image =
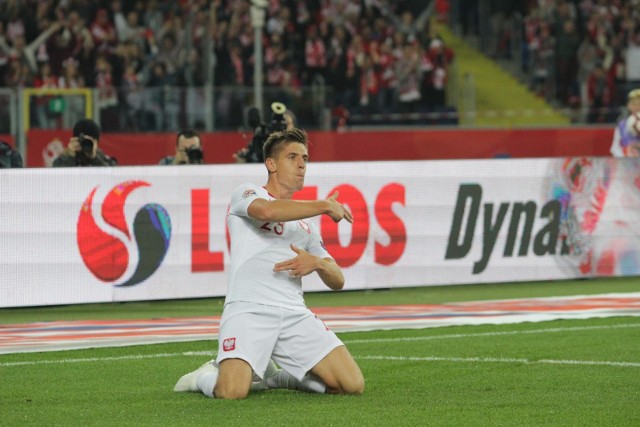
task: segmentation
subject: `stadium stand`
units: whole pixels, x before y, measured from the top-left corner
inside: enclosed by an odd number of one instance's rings
[[[7,0],[0,5],[0,87],[88,87],[97,89],[102,126],[106,130],[163,131],[186,125],[202,127],[203,123],[188,123],[185,114],[197,109],[198,98],[183,89],[213,84],[218,90],[215,102],[217,129],[234,129],[243,124],[242,112],[250,103],[246,92],[224,88],[251,88],[253,84],[254,38],[249,0],[179,1],[158,0],[120,1]],[[330,111],[343,111],[352,120],[364,123],[379,121],[379,115],[384,114],[387,123],[421,121],[425,116],[417,113],[440,112],[448,109],[445,91],[454,54],[439,35],[432,32],[424,15],[425,2],[376,0],[367,2],[356,0],[270,0],[268,4],[262,42],[264,51],[264,83],[269,99],[300,105],[298,115],[301,123],[308,126],[318,125],[322,122],[307,112],[302,100],[304,88],[321,88],[329,94],[325,106]],[[34,127],[47,128],[61,124],[60,112],[49,108],[49,98],[34,101],[31,114]],[[64,77],[68,67],[78,68],[73,78]],[[446,13],[446,1],[438,3],[438,13]],[[427,123],[439,123],[436,114]]]
[[[506,1],[452,0],[450,6],[451,24],[457,27],[467,40],[475,40],[477,45],[495,59],[504,63],[542,98],[565,110],[574,122],[601,123],[612,123],[621,112],[620,106],[625,105],[625,95],[640,83],[640,12],[637,7],[637,2],[626,0],[608,2],[597,0],[572,1],[568,0]]]

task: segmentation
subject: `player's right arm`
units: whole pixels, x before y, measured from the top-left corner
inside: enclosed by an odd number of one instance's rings
[[[247,210],[249,216],[260,221],[271,222],[284,222],[304,219],[324,214],[329,215],[336,223],[344,219],[351,223],[353,222],[353,217],[351,213],[347,208],[337,201],[338,192],[336,192],[324,200],[307,201],[282,199],[269,200],[258,198],[252,201]]]

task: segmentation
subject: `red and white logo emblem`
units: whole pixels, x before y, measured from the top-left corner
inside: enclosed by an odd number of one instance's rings
[[[236,338],[234,337],[232,338],[228,338],[223,341],[223,350],[226,352],[235,350],[235,346]]]

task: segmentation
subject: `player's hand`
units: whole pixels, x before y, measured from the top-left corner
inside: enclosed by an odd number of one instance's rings
[[[75,154],[81,150],[81,147],[79,141],[77,137],[71,137],[68,144],[68,149],[69,153],[73,156],[75,156]]]
[[[176,151],[176,155],[174,161],[175,164],[187,164],[189,163],[189,159],[185,149],[180,149]]]
[[[326,199],[330,205],[330,210],[327,214],[332,218],[334,222],[338,222],[344,219],[350,223],[353,223],[353,216],[349,209],[337,201],[338,193],[337,191]]]
[[[291,243],[290,248],[297,254],[294,258],[275,264],[273,270],[276,272],[286,271],[291,277],[300,278],[314,272],[318,267],[319,263],[321,260],[317,257],[302,249],[298,248]]]

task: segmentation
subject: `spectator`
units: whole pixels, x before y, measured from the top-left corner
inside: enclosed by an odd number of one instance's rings
[[[578,68],[577,63],[577,53],[580,43],[575,24],[572,20],[565,20],[562,26],[562,30],[558,35],[556,39],[556,50],[555,54],[556,64],[556,81],[557,97],[561,102],[566,103],[569,101],[570,89],[575,82]]]
[[[379,64],[380,86],[380,92],[378,96],[379,106],[379,111],[383,113],[391,113],[397,109],[397,100],[396,96],[397,82],[395,66],[396,59],[394,56],[392,50],[391,41],[388,37],[380,46]]]
[[[128,64],[125,69],[122,84],[122,95],[124,98],[124,107],[121,111],[123,112],[120,122],[129,128],[136,130],[147,130],[146,126],[149,120],[144,103],[144,84],[140,75],[136,72],[134,64]]]
[[[349,61],[347,52],[351,50],[347,34],[344,28],[340,26],[336,26],[330,39],[329,46],[327,53],[327,84],[334,89],[334,106],[344,105],[353,105],[353,100],[348,98],[348,94],[352,93],[355,86],[355,77],[354,79],[355,70],[348,71],[348,67],[354,67]]]
[[[549,25],[540,25],[539,32],[529,45],[532,75],[531,84],[533,90],[538,96],[547,98],[551,95],[554,64],[555,39],[552,35]]]
[[[101,122],[106,129],[116,129],[118,126],[118,101],[111,61],[103,54],[96,59],[95,70],[95,78],[94,82],[97,93],[97,105],[100,111],[101,118]]]
[[[429,47],[426,53],[426,67],[422,67],[422,71],[427,75],[423,80],[425,88],[423,92],[427,107],[430,109],[442,109],[446,104],[446,86],[448,75],[448,69],[453,57],[452,51],[444,46],[444,42],[439,38],[435,38],[430,41]]]
[[[108,156],[98,147],[100,136],[100,128],[93,120],[87,119],[81,119],[73,126],[73,135],[70,139],[67,148],[53,161],[53,167],[73,167],[96,166],[115,166],[117,163],[115,159]]]
[[[95,18],[90,27],[90,31],[93,37],[95,47],[99,52],[107,51],[114,47],[117,43],[117,31],[109,16],[108,9],[102,8],[97,11]]]
[[[61,107],[55,106],[64,102],[61,98],[49,95],[42,95],[36,96],[32,104],[34,108],[38,126],[39,128],[46,129],[54,128],[60,126],[54,126],[54,119],[58,118],[61,112]],[[50,63],[46,62],[41,64],[38,76],[34,80],[34,87],[41,89],[53,89],[58,87],[58,77],[53,75],[51,71]]]
[[[176,149],[175,156],[167,156],[160,160],[159,165],[174,165],[197,164],[202,164],[204,159],[201,143],[201,139],[199,135],[195,130],[187,129],[178,133],[176,140]]]
[[[373,57],[369,54],[365,54],[359,71],[359,101],[360,111],[366,114],[376,113],[379,103],[378,97],[380,90],[379,74],[377,72]]]
[[[174,87],[175,81],[174,77],[168,73],[164,62],[155,62],[151,68],[151,73],[147,82],[145,94],[146,93],[148,102],[145,104],[153,114],[155,121],[152,129],[159,130],[166,130],[178,128],[179,98],[178,89]]]
[[[69,58],[63,62],[63,73],[58,80],[58,88],[73,89],[82,88],[86,87],[83,77],[79,74],[78,65],[78,61],[73,58]],[[75,95],[66,98],[66,107],[63,116],[63,128],[69,128],[84,115],[84,103],[85,101],[82,97]]]
[[[577,55],[579,67],[577,78],[581,93],[581,100],[582,107],[588,108],[589,104],[588,87],[589,78],[601,60],[599,51],[594,38],[590,36],[583,37],[583,39],[578,50]]]
[[[630,34],[626,51],[625,61],[626,65],[626,78],[627,82],[632,83],[640,82],[640,23],[638,22],[635,31]]]
[[[127,42],[137,42],[142,39],[146,29],[140,25],[138,12],[135,10],[131,10],[126,13],[126,18],[121,8],[121,1],[116,0],[111,2],[112,11],[118,40],[120,43]]]
[[[614,85],[610,75],[606,73],[604,67],[598,63],[588,78],[588,97],[589,113],[587,119],[588,123],[602,123],[607,122],[611,110],[615,92]]]
[[[317,82],[325,83],[326,63],[326,48],[324,40],[320,36],[318,29],[316,25],[311,25],[308,30],[307,35],[307,40],[305,44],[305,76],[304,81],[307,86]]]
[[[404,45],[401,58],[396,63],[396,73],[398,84],[398,99],[401,113],[411,113],[416,112],[419,103],[422,97],[420,91],[421,70],[420,65],[420,57],[417,44],[408,43]]]

